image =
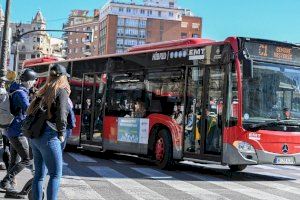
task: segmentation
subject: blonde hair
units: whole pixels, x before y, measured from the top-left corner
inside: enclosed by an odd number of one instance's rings
[[[71,91],[67,76],[63,75],[61,76],[48,76],[47,80],[45,84],[37,93],[36,97],[32,102],[29,107],[27,113],[30,114],[34,113],[36,111],[37,107],[36,103],[37,99],[42,97],[42,105],[46,106],[47,108],[48,117],[50,118],[52,117],[51,112],[51,106],[55,101],[56,96],[59,89],[65,89],[70,96]]]

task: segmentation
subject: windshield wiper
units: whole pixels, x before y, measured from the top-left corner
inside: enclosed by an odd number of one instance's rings
[[[300,124],[300,123],[293,123],[289,121],[281,120],[279,120],[274,121],[269,121],[257,124],[252,124],[249,126],[249,130],[252,131],[257,131],[263,128],[269,127],[272,126],[284,125],[287,126],[298,126],[299,128]]]

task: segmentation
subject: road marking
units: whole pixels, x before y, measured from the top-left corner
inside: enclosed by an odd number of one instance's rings
[[[291,193],[298,195],[300,195],[300,193],[299,188],[290,186],[284,184],[278,183],[275,181],[255,181],[254,183],[262,185],[268,187],[272,188],[286,192]]]
[[[196,174],[184,172],[183,173],[199,180],[206,181],[209,183],[225,188],[229,190],[243,194],[251,197],[254,198],[266,200],[288,200],[285,198],[281,197],[262,191],[236,183],[232,181],[228,181],[223,179],[211,176],[204,175],[200,174]]]
[[[79,154],[71,153],[69,152],[68,154],[77,161],[80,162],[85,162],[96,163],[97,161],[87,156]]]
[[[270,166],[264,165],[252,165],[251,167],[262,169],[271,170],[282,170],[282,169]]]
[[[158,181],[175,189],[186,193],[194,197],[202,199],[214,199],[218,200],[223,199],[229,199],[224,197],[220,195],[210,191],[194,185],[184,181],[179,180],[173,177],[152,169],[148,168],[131,168],[134,170],[140,173],[145,175],[150,178]]]
[[[81,200],[88,199],[95,199],[104,200],[104,198],[88,185],[81,177],[77,176],[76,175],[70,168],[66,167],[64,167],[64,169],[67,173],[69,175],[64,175],[61,180],[61,190],[65,196],[69,199],[73,200],[83,199]]]
[[[102,177],[114,185],[122,190],[136,199],[142,200],[145,199],[154,199],[167,200],[167,198],[144,186],[138,182],[133,180],[126,176],[120,173],[115,170],[108,167],[89,166],[89,168]]]
[[[282,168],[291,170],[295,170],[300,171],[300,167],[298,166],[279,166]]]
[[[132,162],[128,161],[124,161],[112,159],[110,160],[118,164],[128,164],[126,165],[135,164]]]

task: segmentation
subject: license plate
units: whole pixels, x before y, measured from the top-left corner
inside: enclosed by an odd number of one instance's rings
[[[275,157],[274,162],[274,164],[283,165],[290,165],[295,164],[295,158],[293,157]]]

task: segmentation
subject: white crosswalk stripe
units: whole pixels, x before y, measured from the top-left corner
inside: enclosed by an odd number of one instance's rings
[[[252,188],[230,181],[227,181],[223,179],[215,177],[199,174],[190,173],[184,172],[186,175],[190,176],[199,180],[206,181],[209,183],[225,188],[232,191],[241,193],[250,197],[259,199],[268,200],[288,200],[285,198],[281,197],[262,191]]]
[[[161,172],[148,168],[131,168],[134,170],[140,173],[145,175],[150,178],[154,179],[164,184],[181,191],[186,193],[194,197],[202,199],[219,199],[217,200],[224,199],[228,199],[226,198],[221,196],[216,193],[210,191],[196,186],[187,182],[179,180],[173,177],[167,175]]]
[[[103,178],[122,190],[136,199],[141,200],[148,199],[167,200],[167,198],[144,186],[138,182],[134,180],[129,178],[113,169],[106,167],[90,166],[89,168],[99,175],[103,177]]]
[[[77,161],[80,162],[85,162],[96,163],[97,161],[87,156],[80,154],[71,153],[69,152],[68,154]]]
[[[65,173],[66,171],[68,175],[64,175],[62,178],[61,183],[61,190],[65,196],[69,199],[73,200],[83,199],[81,200],[88,199],[95,199],[104,200],[104,198],[93,189],[83,180],[73,172],[70,168],[66,167],[64,167]]]

